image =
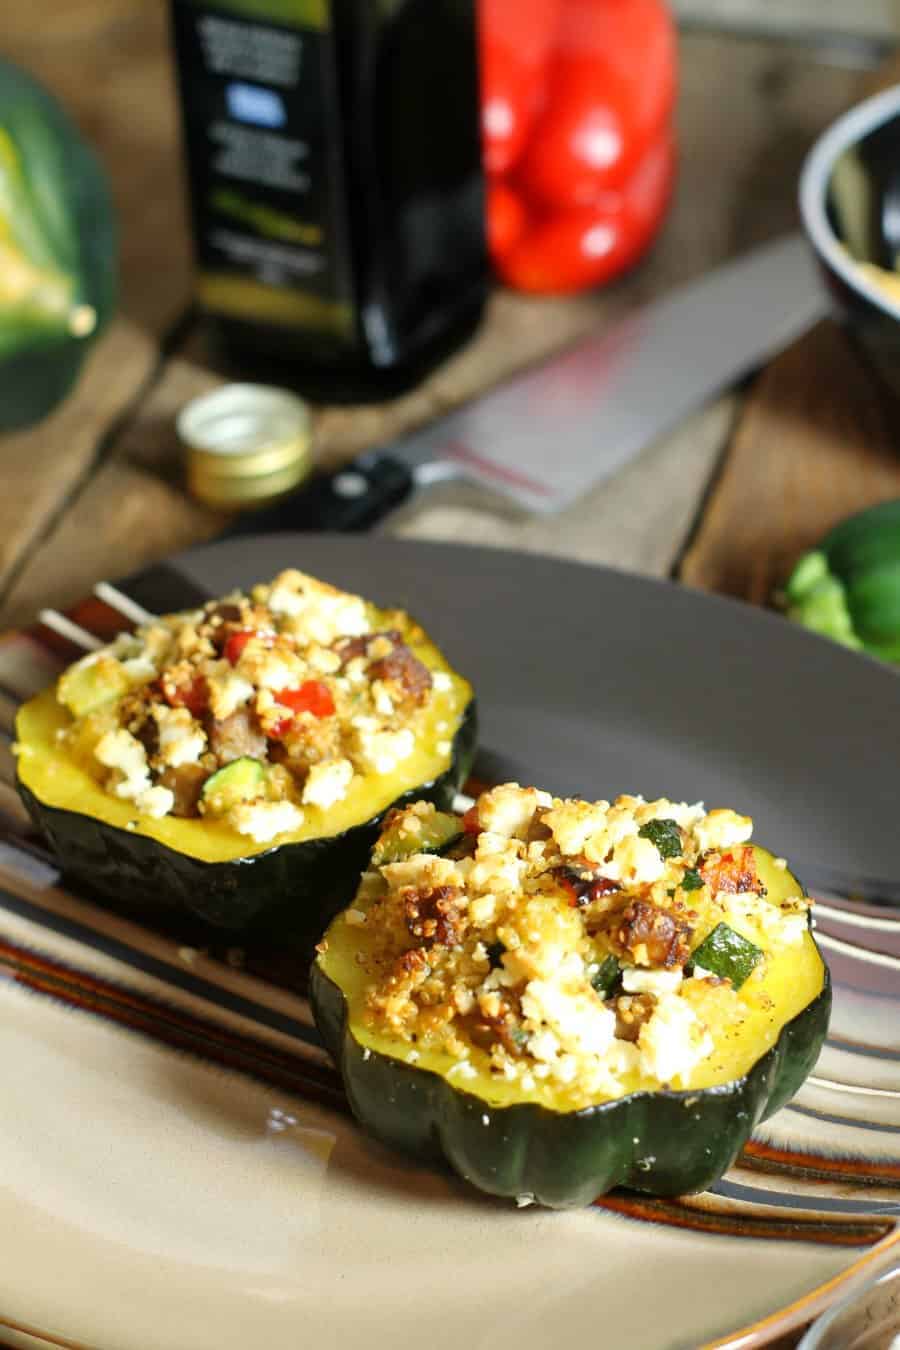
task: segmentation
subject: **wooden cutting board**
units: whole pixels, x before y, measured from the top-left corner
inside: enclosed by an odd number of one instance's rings
[[[879,501],[900,496],[900,406],[861,361],[841,328],[827,320],[783,353],[760,375],[748,396],[679,571],[680,579],[690,585],[767,605],[798,557],[840,519]]]

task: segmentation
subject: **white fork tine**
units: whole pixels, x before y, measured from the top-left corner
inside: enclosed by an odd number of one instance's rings
[[[102,647],[104,643],[92,634],[60,613],[52,609],[42,609],[39,614],[39,621],[47,627],[69,641],[87,651],[94,651]]]
[[[123,616],[138,625],[146,625],[154,622],[157,617],[107,582],[102,581],[93,586],[94,594],[101,600]]]

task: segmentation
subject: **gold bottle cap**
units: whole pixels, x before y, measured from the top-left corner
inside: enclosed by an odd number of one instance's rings
[[[308,474],[312,466],[310,411],[305,402],[294,394],[275,387],[245,383],[232,383],[190,401],[179,413],[175,427],[187,451],[187,482],[192,494],[209,505],[229,509],[263,504],[290,491]]]

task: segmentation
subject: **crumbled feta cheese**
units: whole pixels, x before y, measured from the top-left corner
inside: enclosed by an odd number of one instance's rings
[[[478,819],[482,830],[509,838],[525,838],[536,811],[539,807],[550,807],[552,800],[548,794],[532,788],[522,788],[515,784],[506,784],[496,787],[481,796],[478,806]]]
[[[268,842],[279,835],[297,830],[303,822],[304,816],[302,811],[292,803],[287,801],[271,802],[262,801],[239,804],[232,808],[227,819],[239,833],[246,835],[261,843]]]
[[[337,653],[329,648],[313,643],[304,649],[304,657],[307,663],[316,674],[336,674],[341,668],[341,659]]]
[[[206,747],[206,734],[184,706],[171,708],[163,704],[153,705],[152,714],[158,726],[159,758],[163,764],[173,767],[196,763]]]
[[[802,941],[808,929],[808,908],[804,902],[802,910],[787,911],[783,906],[779,936],[780,942],[785,945],[794,945]]]
[[[268,606],[272,613],[292,617],[302,612],[305,602],[305,597],[301,592],[292,590],[285,586],[276,586],[270,591],[267,602]]]
[[[514,842],[501,837],[481,834],[474,861],[468,873],[467,884],[473,891],[486,893],[496,891],[507,892],[519,890],[527,865],[525,860],[519,857]]]
[[[341,592],[291,568],[276,578],[265,600],[272,612],[284,620],[283,628],[303,641],[327,645],[343,636],[361,636],[370,630],[365,603],[360,597]]]
[[[683,802],[678,803],[662,798],[639,806],[635,809],[634,816],[640,827],[652,819],[673,820],[681,829],[690,830],[706,815],[703,803],[688,804]]]
[[[268,650],[261,654],[255,651],[245,661],[243,653],[238,665],[239,670],[252,676],[259,689],[277,691],[299,687],[306,673],[305,663],[292,652]],[[255,663],[248,669],[251,660]]]
[[[377,713],[381,716],[387,718],[391,717],[394,711],[394,704],[390,694],[384,682],[377,680],[373,682],[371,689],[373,704]]]
[[[645,969],[634,967],[625,967],[622,972],[622,988],[629,993],[651,993],[656,995],[677,990],[683,977],[681,969]]]
[[[564,1044],[584,1054],[601,1055],[608,1049],[615,1035],[615,1015],[595,995],[580,991],[570,992],[547,980],[530,980],[522,996],[522,1009],[526,1018],[536,1024],[543,1022],[549,1025]],[[537,1059],[548,1059],[547,1053],[538,1054],[531,1050]],[[546,1033],[537,1032],[538,1039]],[[540,1038],[538,1044],[546,1048]],[[529,1043],[530,1050],[535,1037]]]
[[[345,797],[354,773],[352,762],[345,758],[325,760],[311,766],[303,789],[302,802],[326,810]]]
[[[230,716],[252,698],[255,692],[254,685],[240,674],[226,660],[210,664],[206,678],[211,711],[217,720],[223,720]]]
[[[473,1010],[475,1003],[475,998],[471,991],[463,986],[459,986],[454,989],[452,996],[452,1000],[458,1012],[464,1016]]]
[[[160,818],[166,815],[171,811],[175,801],[173,791],[163,786],[157,785],[147,788],[136,796],[135,803],[139,811],[154,818]]]
[[[724,912],[725,921],[737,932],[758,945],[792,945],[802,940],[808,924],[809,902],[804,898],[799,896],[776,905],[752,892],[735,894],[723,893],[719,896]]]
[[[557,1038],[551,1031],[544,1030],[535,1033],[530,1037],[527,1043],[528,1052],[537,1060],[548,1064],[557,1058],[560,1046]]]
[[[401,762],[410,756],[415,748],[415,735],[409,728],[398,731],[374,731],[364,728],[357,731],[357,741],[360,757],[367,769],[379,774],[388,774]]]
[[[649,839],[633,834],[625,837],[615,846],[612,859],[604,867],[604,875],[626,886],[637,886],[651,884],[661,878],[665,874],[666,864],[655,844]]]
[[[731,809],[714,809],[694,825],[694,834],[701,853],[713,849],[727,849],[750,840],[753,829],[753,823],[751,818],[739,815]]]
[[[551,809],[544,813],[543,822],[550,830],[561,852],[570,856],[582,853],[591,837],[599,834],[605,829],[609,804],[603,801],[592,803],[576,800],[563,800],[554,803]]]
[[[119,772],[121,778],[114,788],[115,796],[126,799],[133,799],[150,786],[149,769],[144,746],[130,733],[122,728],[104,733],[94,749],[95,756],[100,763]]]
[[[643,1065],[647,1073],[662,1083],[683,1079],[698,1062],[712,1052],[714,1045],[712,1038],[687,1001],[675,993],[660,994],[652,1016],[642,1025],[638,1039]]]

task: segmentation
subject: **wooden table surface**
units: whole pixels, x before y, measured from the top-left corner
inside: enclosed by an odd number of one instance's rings
[[[65,605],[101,578],[115,576],[220,532],[227,520],[187,498],[173,419],[187,398],[219,382],[191,307],[189,246],[164,5],[137,0],[53,0],[54,23],[33,24],[33,5],[9,0],[4,12],[5,50],[59,93],[109,166],[121,220],[122,290],[119,316],[95,350],[75,394],[43,425],[3,439],[0,457],[0,603],[4,623],[24,622],[43,604]],[[597,561],[765,602],[798,553],[849,508],[900,492],[895,420],[836,328],[827,322],[740,389],[723,396],[563,515],[550,520],[521,517],[472,489],[446,488],[393,518],[388,529],[409,536],[498,544]],[[864,93],[872,77],[805,44],[690,29],[681,43],[680,184],[671,217],[653,254],[636,273],[609,290],[571,300],[533,300],[497,290],[478,336],[420,387],[400,400],[376,406],[315,409],[316,443],[323,462],[334,461],[457,403],[584,330],[750,246],[796,225],[795,184],[802,157],[819,130]]]

